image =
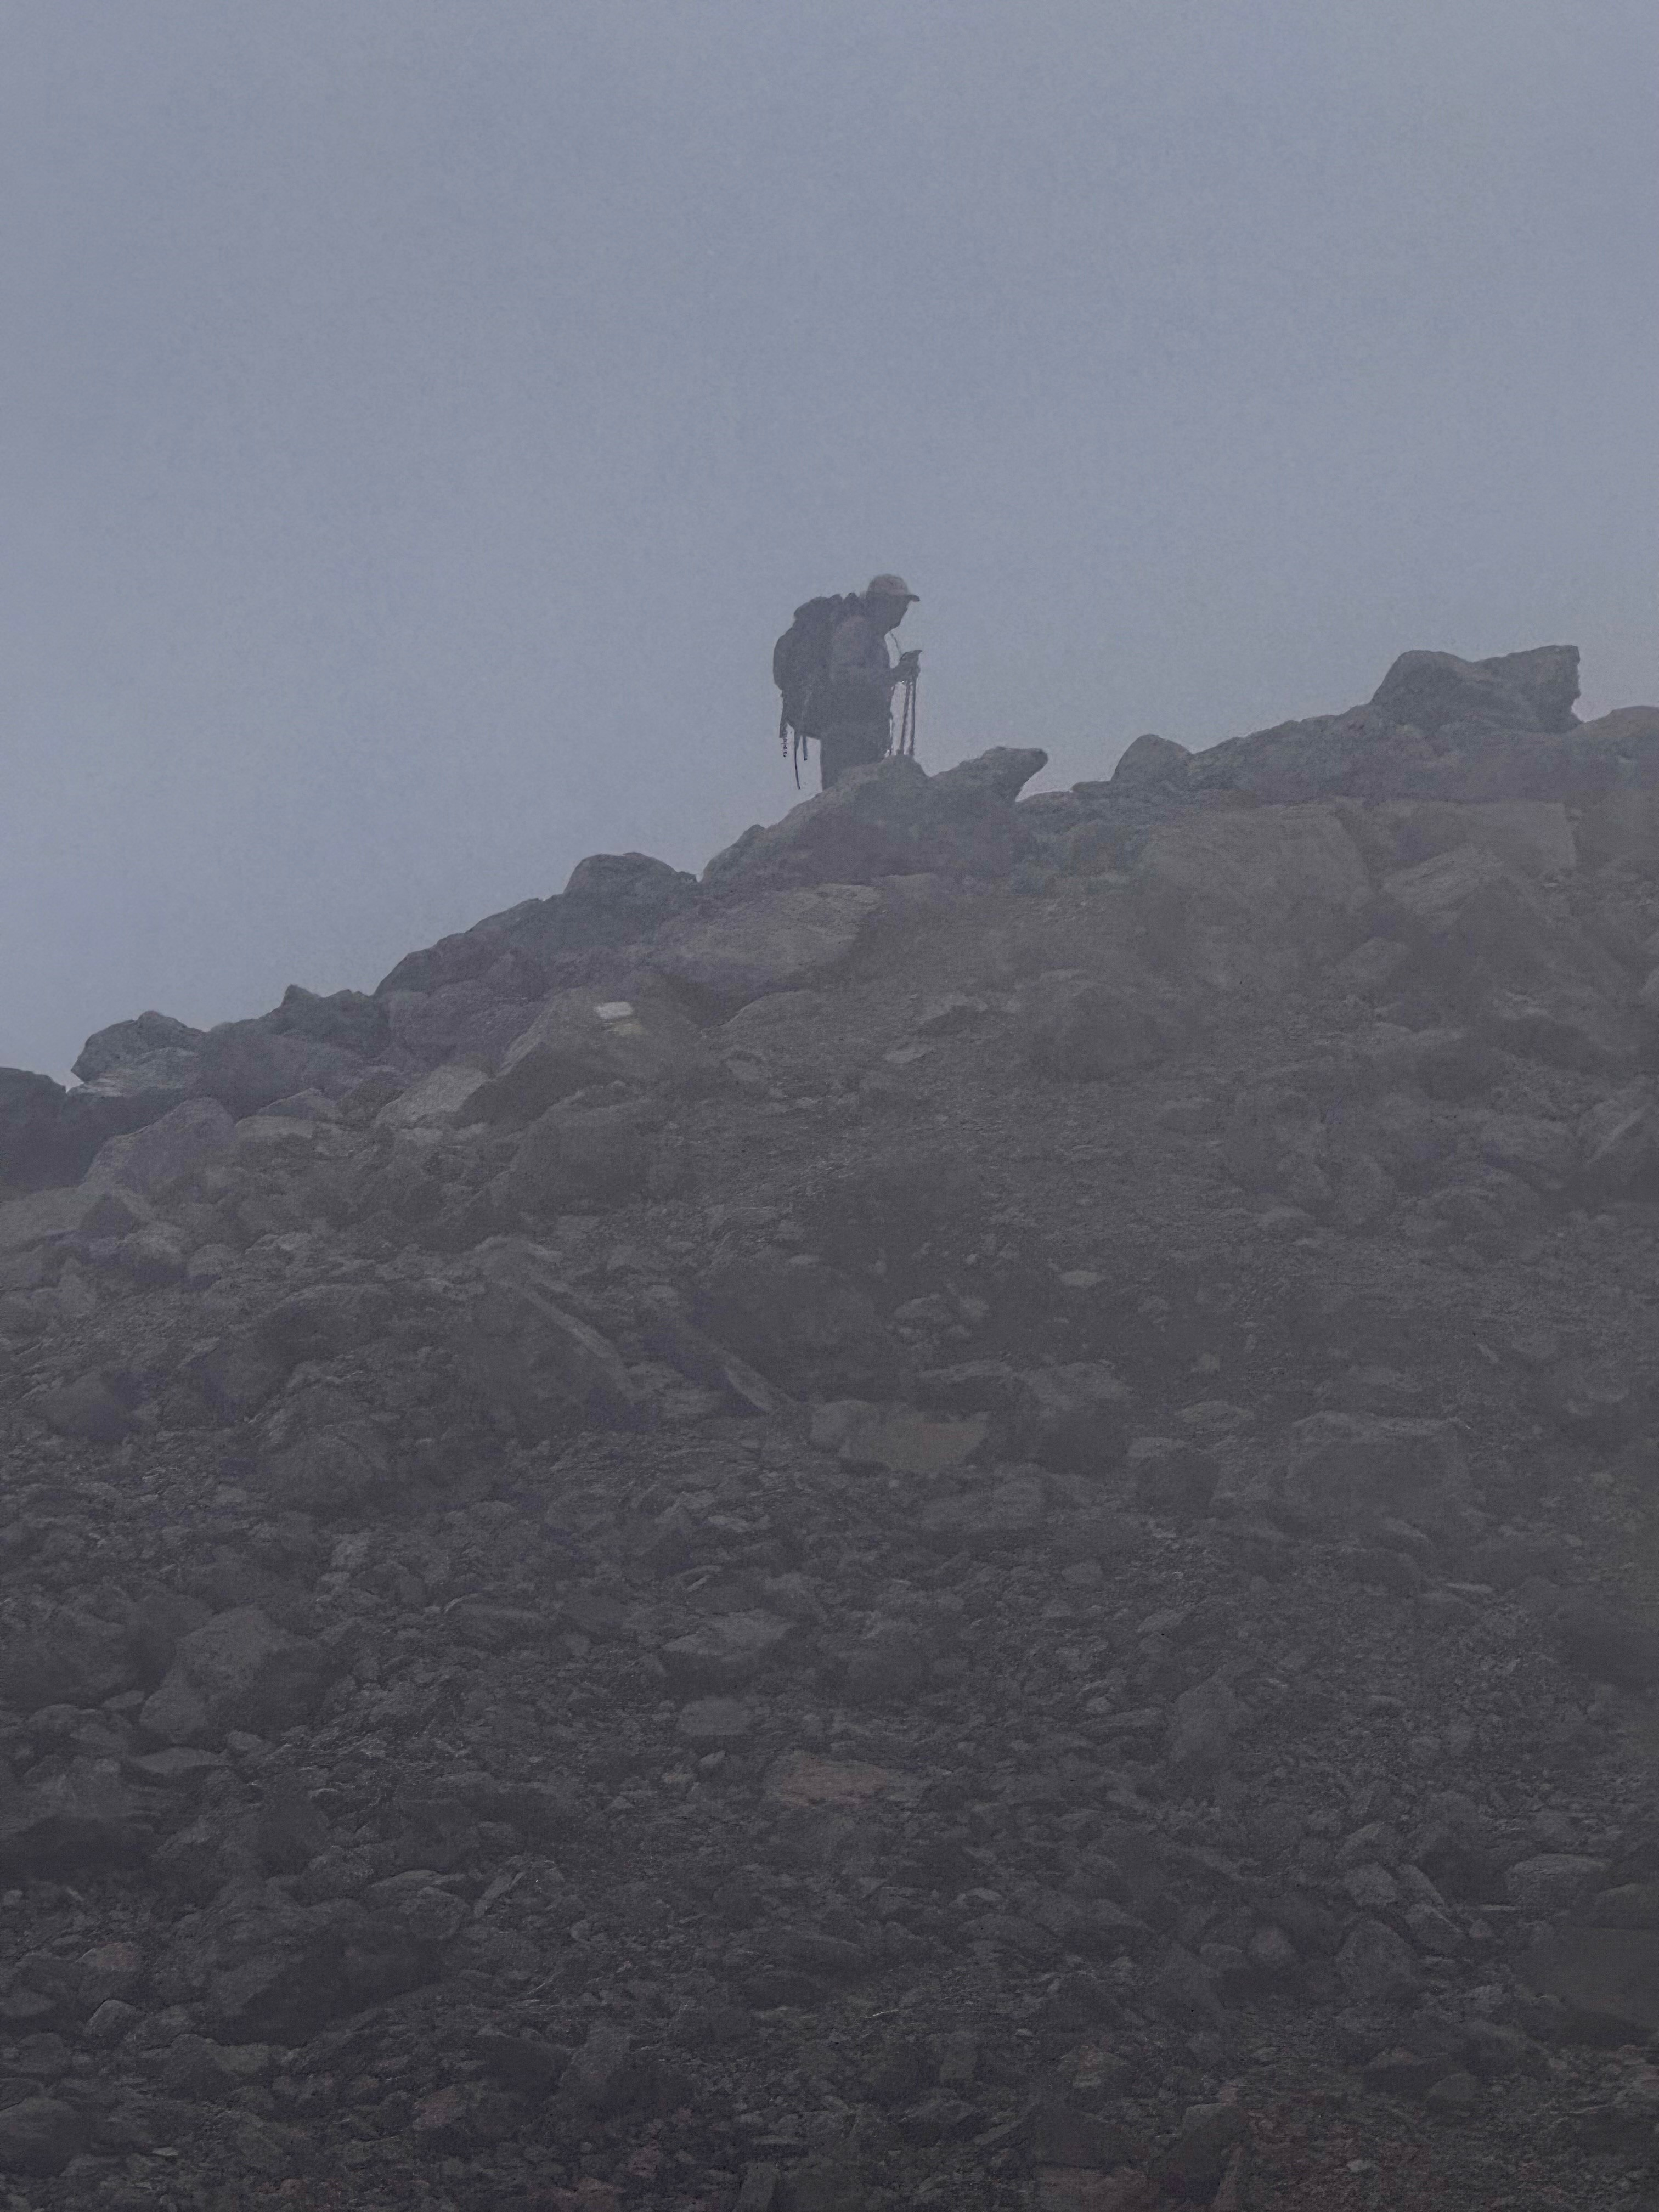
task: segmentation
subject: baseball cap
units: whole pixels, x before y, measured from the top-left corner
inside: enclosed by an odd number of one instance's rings
[[[908,601],[919,601],[919,595],[913,592],[902,577],[889,572],[873,576],[866,588],[865,597],[900,599]]]

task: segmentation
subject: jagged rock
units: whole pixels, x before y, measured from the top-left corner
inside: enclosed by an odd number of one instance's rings
[[[484,1070],[462,1063],[444,1063],[380,1108],[374,1118],[375,1127],[387,1130],[449,1128],[468,1119],[468,1110],[478,1091],[490,1081]]]
[[[151,1009],[132,1019],[115,1024],[88,1036],[70,1071],[83,1083],[94,1083],[118,1066],[167,1049],[191,1051],[200,1042],[205,1032]]]
[[[506,1050],[500,1073],[481,1085],[468,1102],[462,1120],[512,1123],[528,1121],[578,1091],[615,1080],[678,1095],[695,1095],[714,1088],[720,1079],[720,1065],[695,1025],[675,1010],[653,999],[606,1001],[586,992],[556,993]]]
[[[58,1127],[66,1095],[64,1088],[46,1075],[14,1068],[0,1068],[0,1184],[19,1191],[55,1180],[58,1155]]]
[[[603,1335],[556,1303],[559,1279],[550,1256],[520,1238],[490,1239],[474,1257],[471,1271],[476,1287],[457,1331],[457,1348],[471,1387],[486,1409],[531,1442],[556,1435],[589,1420],[632,1425],[643,1417],[640,1395],[620,1356]]]
[[[200,1090],[240,1120],[276,1100],[311,1088],[337,1097],[362,1077],[366,1064],[359,1054],[337,1045],[313,1042],[299,1035],[272,1033],[258,1020],[227,1023],[210,1030],[198,1047]]]
[[[149,1838],[137,1803],[112,1760],[76,1757],[60,1773],[0,1797],[0,1874],[10,1879],[72,1866],[126,1863],[142,1856]]]
[[[377,1057],[391,1039],[385,1006],[380,1000],[356,990],[343,990],[322,997],[295,985],[289,985],[277,1009],[260,1019],[270,1034],[292,1036],[319,1044],[337,1047],[369,1059]]]
[[[1145,733],[1136,738],[1119,757],[1111,779],[1113,786],[1136,791],[1180,785],[1185,781],[1193,755],[1188,747],[1154,733]]]
[[[156,1742],[198,1746],[222,1738],[227,1729],[276,1732],[312,1715],[334,1670],[329,1655],[319,1644],[279,1630],[258,1607],[245,1605],[217,1614],[182,1638],[166,1678],[141,1710],[140,1726]]]
[[[86,1172],[87,1188],[149,1194],[184,1176],[204,1161],[226,1150],[235,1137],[235,1124],[231,1113],[212,1098],[198,1098],[179,1103],[141,1130],[113,1137],[102,1146]]]
[[[1449,724],[1484,724],[1504,730],[1565,732],[1576,726],[1571,708],[1579,694],[1577,647],[1545,647],[1471,663],[1448,653],[1412,650],[1397,657],[1370,703],[1393,724],[1414,726],[1433,738]]]
[[[1033,833],[1020,820],[1013,803],[1020,787],[1046,764],[1047,756],[1036,749],[1000,748],[931,780],[912,759],[895,757],[847,777],[831,789],[799,805],[775,826],[752,828],[705,867],[702,884],[713,890],[820,884],[868,884],[883,877],[924,874],[1005,877],[1031,848]]]
[[[46,1190],[0,1206],[0,1255],[21,1253],[38,1246],[78,1237],[120,1237],[145,1226],[151,1217],[143,1200],[132,1194],[84,1186],[74,1188]]]
[[[748,1683],[788,1644],[798,1632],[796,1624],[761,1611],[728,1613],[663,1645],[658,1653],[672,1689],[687,1697],[726,1692]]]
[[[878,895],[866,885],[829,882],[810,887],[770,891],[670,928],[654,945],[650,957],[652,969],[702,1006],[727,1013],[771,993],[799,990],[831,975],[848,963],[881,909]]]

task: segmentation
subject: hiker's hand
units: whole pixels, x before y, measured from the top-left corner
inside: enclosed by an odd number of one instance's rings
[[[921,655],[920,649],[910,649],[902,653],[898,660],[896,672],[904,676],[913,676],[919,672]]]

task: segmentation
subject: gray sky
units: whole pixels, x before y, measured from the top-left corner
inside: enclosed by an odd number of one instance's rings
[[[1407,646],[1483,654],[1563,640],[1584,648],[1585,712],[1659,696],[1658,10],[1632,0],[0,0],[0,708],[8,776],[0,828],[0,1061],[63,1070],[89,1030],[152,1005],[203,1024],[265,1009],[289,983],[369,988],[405,949],[562,882],[585,852],[643,848],[689,867],[795,797],[777,752],[769,647],[798,599],[897,568],[923,596],[902,635],[925,649],[921,751],[933,769],[1000,741],[1044,744],[1050,786],[1102,774],[1142,729],[1197,743],[1363,698]]]

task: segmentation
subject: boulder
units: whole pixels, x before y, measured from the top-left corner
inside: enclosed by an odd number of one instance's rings
[[[1566,2008],[1565,2027],[1570,2039],[1606,2045],[1642,2042],[1659,2027],[1659,1931],[1570,1925],[1556,1929],[1544,1942],[1515,1953],[1512,1969],[1524,1987],[1561,2001]]]
[[[618,1080],[672,1095],[692,1095],[714,1088],[721,1078],[720,1064],[695,1024],[657,995],[611,1001],[575,991],[554,994],[506,1048],[500,1072],[473,1092],[460,1119],[489,1122],[526,1122],[577,1091]]]
[[[240,1119],[281,1098],[313,1088],[335,1098],[350,1088],[363,1074],[366,1064],[360,1054],[335,1044],[315,1042],[300,1035],[274,1034],[258,1020],[223,1024],[209,1031],[199,1045],[200,1089]]]
[[[650,938],[665,921],[696,901],[697,888],[695,877],[642,853],[632,852],[621,854],[592,854],[576,865],[560,901],[556,934],[561,949],[642,943]]]
[[[261,1026],[272,1035],[291,1036],[311,1042],[337,1047],[372,1060],[378,1057],[391,1041],[386,1007],[380,1001],[359,991],[342,990],[324,997],[292,984],[276,1009],[260,1018]]]
[[[1041,1466],[1094,1476],[1121,1464],[1127,1451],[1133,1394],[1108,1365],[1084,1361],[1032,1370],[1024,1376],[1024,1404],[1014,1419],[1017,1441]]]
[[[0,1796],[0,1873],[9,1882],[21,1876],[47,1875],[70,1866],[125,1863],[142,1857],[149,1839],[138,1806],[113,1760],[75,1758],[62,1772]]]
[[[48,2095],[31,2093],[0,2110],[0,2172],[44,2178],[59,2174],[86,2145],[85,2118],[73,2105]]]
[[[1358,923],[1372,896],[1364,858],[1335,810],[1323,805],[1190,812],[1153,826],[1132,872],[1152,956],[1163,964],[1221,989],[1248,982],[1285,983],[1350,951],[1364,933]]]
[[[622,1358],[605,1337],[557,1302],[561,1286],[551,1255],[521,1238],[500,1237],[480,1247],[467,1271],[472,1294],[455,1331],[463,1376],[487,1413],[528,1442],[538,1442],[593,1422],[631,1426],[643,1419],[642,1401]]]
[[[468,1110],[480,1089],[490,1081],[484,1070],[463,1063],[443,1063],[381,1108],[374,1118],[375,1127],[394,1131],[408,1129],[447,1129],[470,1118]]]
[[[881,909],[880,896],[866,884],[829,883],[805,888],[770,891],[671,928],[654,945],[649,960],[653,970],[708,1011],[729,1014],[750,1001],[775,993],[800,990],[831,975],[851,958]]]
[[[0,1068],[0,1184],[15,1190],[31,1189],[58,1180],[58,1127],[66,1094],[64,1087],[46,1075],[16,1068]]]
[[[235,1123],[231,1114],[214,1099],[204,1097],[185,1100],[140,1130],[111,1138],[100,1149],[85,1174],[86,1188],[147,1194],[182,1176],[205,1160],[227,1150],[235,1137]]]
[[[203,1041],[204,1031],[151,1009],[132,1019],[112,1024],[89,1036],[70,1070],[83,1084],[94,1083],[117,1067],[168,1049],[191,1052]]]
[[[139,1727],[152,1740],[163,1744],[203,1745],[218,1741],[229,1729],[272,1735],[311,1718],[335,1670],[324,1646],[281,1630],[256,1607],[244,1606],[218,1613],[180,1640],[167,1674],[138,1714]]]
[[[913,759],[896,757],[849,775],[830,789],[798,805],[776,825],[754,827],[708,864],[702,880],[710,890],[822,884],[870,884],[884,877],[920,874],[1006,876],[1033,845],[1033,831],[1021,821],[1014,804],[1019,788],[1046,765],[1047,756],[1037,749],[998,748],[931,780]]]
[[[1310,1525],[1337,1533],[1361,1533],[1385,1519],[1401,1520],[1432,1534],[1454,1534],[1462,1531],[1472,1498],[1466,1455],[1456,1425],[1448,1420],[1328,1412],[1311,1415],[1291,1425],[1282,1493],[1286,1507]]]
[[[1541,647],[1478,661],[1467,661],[1448,653],[1415,650],[1401,654],[1390,667],[1370,704],[1395,725],[1411,725],[1434,738],[1449,725],[1476,724],[1508,731],[1568,732],[1577,726],[1571,709],[1579,693],[1577,647],[1564,646]]]
[[[1188,747],[1154,733],[1146,733],[1136,738],[1119,757],[1110,780],[1113,786],[1127,790],[1139,791],[1184,784],[1193,755]]]
[[[510,1212],[541,1215],[628,1203],[646,1195],[658,1150],[646,1117],[631,1103],[587,1109],[561,1106],[551,1108],[531,1125],[498,1186],[501,1199]]]
[[[121,1237],[145,1225],[151,1218],[148,1206],[136,1194],[83,1185],[74,1188],[45,1190],[0,1205],[0,1255],[12,1255],[74,1237]]]

